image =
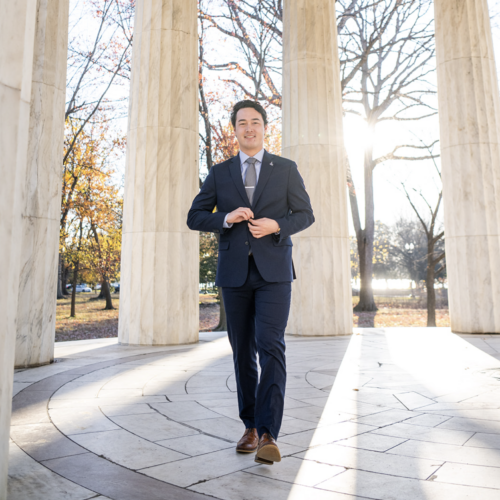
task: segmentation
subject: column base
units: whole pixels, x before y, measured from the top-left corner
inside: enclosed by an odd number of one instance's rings
[[[24,369],[33,368],[37,367],[44,366],[54,363],[54,358],[50,359],[52,360],[46,362],[29,364],[17,365],[14,366],[14,369]]]

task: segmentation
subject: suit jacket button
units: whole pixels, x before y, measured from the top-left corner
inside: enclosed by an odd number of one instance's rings
[[[248,245],[248,241],[245,241],[245,245]]]

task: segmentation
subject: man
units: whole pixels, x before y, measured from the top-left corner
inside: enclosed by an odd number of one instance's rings
[[[286,379],[285,348],[284,334],[289,314],[291,294],[291,283],[295,277],[292,260],[292,242],[290,236],[309,227],[315,221],[310,201],[296,164],[290,160],[269,154],[263,147],[267,123],[267,113],[259,103],[245,100],[236,104],[232,111],[231,120],[240,149],[239,155],[211,168],[207,177],[189,212],[187,223],[192,230],[220,233],[219,254],[216,285],[221,287],[227,316],[228,334],[233,353],[240,417],[246,429],[236,448],[239,453],[257,452],[255,462],[271,465],[282,459],[276,442],[282,421]],[[258,381],[257,352],[261,369],[260,381]]]

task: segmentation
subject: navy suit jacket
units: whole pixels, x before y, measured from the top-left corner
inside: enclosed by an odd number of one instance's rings
[[[199,193],[195,198],[188,214],[187,224],[190,229],[207,232],[220,233],[219,252],[216,285],[222,287],[239,287],[245,283],[248,272],[248,255],[250,246],[258,269],[263,279],[269,282],[291,282],[295,278],[292,260],[292,242],[290,236],[307,228],[314,222],[313,210],[301,176],[295,163],[288,159],[273,155],[265,151],[257,184],[251,206],[247,197],[241,174],[241,164],[239,155],[212,167]],[[255,219],[266,217],[277,221],[281,230],[279,235],[268,235],[261,238],[254,238],[249,230],[247,221],[236,223],[230,228],[223,228],[225,215],[240,207],[248,207],[253,211]],[[218,212],[212,212],[216,206]]]

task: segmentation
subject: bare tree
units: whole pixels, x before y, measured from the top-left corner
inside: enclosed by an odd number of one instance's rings
[[[442,196],[442,188],[440,191],[436,203],[432,206],[425,195],[421,192],[414,188],[411,191],[419,197],[428,211],[428,219],[423,215],[408,190],[404,183],[401,183],[402,188],[425,233],[427,244],[426,262],[427,266],[425,279],[427,294],[427,327],[436,327],[436,298],[434,285],[437,276],[444,271],[446,266],[444,245],[438,245],[444,241],[444,230],[438,229],[438,222],[437,218],[441,206]],[[441,173],[433,157],[432,161],[440,181],[441,179]],[[430,156],[432,156],[432,150],[428,147]]]
[[[408,278],[415,283],[417,288],[420,288],[420,283],[424,280],[426,275],[427,245],[425,234],[422,230],[419,221],[413,218],[400,217],[391,228],[391,240],[389,254],[391,269],[396,272],[399,277],[404,278]],[[414,296],[414,289],[412,286],[412,296]]]
[[[71,152],[73,146],[85,127],[99,111],[113,109],[117,119],[118,103],[125,104],[128,99],[125,95],[111,97],[112,92],[118,86],[125,84],[127,89],[130,78],[130,64],[132,41],[132,29],[135,1],[108,0],[110,1],[94,0],[90,2],[90,9],[99,21],[93,37],[82,37],[81,18],[89,14],[81,0],[75,4],[82,10],[79,19],[73,23],[75,33],[70,33],[68,51],[67,99],[65,119],[79,124],[71,128],[71,138],[66,138],[68,144],[63,161],[65,163]],[[122,106],[123,116],[127,110]]]
[[[339,35],[339,53],[344,106],[344,112],[356,114],[364,119],[372,136],[376,134],[377,125],[384,121],[415,121],[431,117],[437,113],[435,102],[435,87],[429,81],[429,75],[435,71],[434,56],[434,32],[430,12],[432,0],[337,0],[337,27]],[[231,75],[224,80],[233,84],[245,97],[261,101],[277,108],[281,108],[281,95],[277,79],[281,74],[282,25],[283,5],[281,0],[222,0],[220,9],[215,13],[200,7],[200,16],[221,33],[237,41],[241,55],[228,63],[213,64],[204,59],[203,63],[206,68],[219,71],[231,71]],[[364,153],[364,227],[362,227],[358,199],[347,156],[349,197],[359,256],[361,282],[360,299],[355,309],[359,311],[376,311],[372,288],[374,228],[375,224],[373,174],[377,165],[390,160],[420,160],[430,157],[414,154],[425,146],[402,144],[379,157],[374,157],[373,142],[366,145]],[[412,154],[399,154],[409,148]]]
[[[212,126],[207,99],[205,91],[205,83],[206,79],[204,75],[205,48],[206,26],[205,18],[200,16],[198,35],[199,41],[199,56],[198,60],[199,82],[198,91],[199,89],[199,113],[204,125],[203,132],[200,132],[200,158],[205,160],[207,170],[210,170],[213,164],[212,133]],[[204,0],[199,0],[199,4],[200,12],[205,6]],[[200,177],[200,188],[202,182]]]
[[[427,294],[427,327],[436,327],[436,299],[434,286],[436,277],[445,269],[446,265],[444,261],[437,269],[437,265],[446,258],[444,248],[437,249],[437,244],[444,236],[444,231],[440,231],[436,234],[436,219],[440,206],[442,198],[442,190],[436,203],[433,208],[421,192],[417,193],[426,205],[429,211],[429,222],[426,221],[419,211],[403,183],[403,188],[409,202],[418,218],[427,239],[427,251],[426,255],[427,263],[426,277],[425,279]]]
[[[217,63],[211,63],[205,58],[202,63],[209,69],[231,73],[223,80],[240,90],[243,97],[259,101],[279,110],[282,102],[281,87],[282,66],[283,8],[283,0],[221,0],[219,5],[215,7],[214,2],[200,3],[200,19],[206,20],[211,26],[230,39],[236,40],[239,51],[235,53],[234,60]],[[353,51],[339,50],[342,88],[348,85],[355,77],[367,56],[374,47],[377,40],[384,32],[388,25],[382,24],[367,43],[364,52],[357,53]],[[365,15],[367,10],[378,4],[381,0],[336,0],[338,36],[343,37],[349,19]],[[346,40],[345,45],[350,45]]]
[[[429,81],[429,75],[434,72],[434,35],[432,19],[427,13],[432,6],[430,0],[382,0],[362,11],[364,15],[353,17],[347,22],[343,39],[347,41],[340,48],[348,54],[363,54],[360,70],[344,89],[344,110],[362,117],[366,121],[369,137],[375,138],[377,125],[384,121],[416,121],[431,117],[438,113],[433,101],[435,89]],[[374,141],[370,140],[364,147],[364,229],[361,223],[357,195],[351,175],[348,180],[351,209],[358,247],[361,279],[360,299],[354,310],[361,311],[373,311],[377,309],[374,299],[372,287],[375,216],[373,174],[376,166],[389,160],[420,160],[433,157],[398,154],[401,149],[419,150],[427,147],[410,144],[396,145],[393,150],[377,158],[374,155]],[[376,43],[370,45],[375,37]]]
[[[235,40],[239,49],[233,60],[216,63],[211,63],[204,57],[203,64],[210,70],[229,72],[224,81],[239,89],[244,97],[272,105],[281,108],[281,92],[277,80],[281,77],[282,13],[282,0],[259,0],[255,1],[237,0],[223,0],[219,6],[214,6],[213,2],[207,4],[200,2],[200,19],[204,21],[224,35]]]

